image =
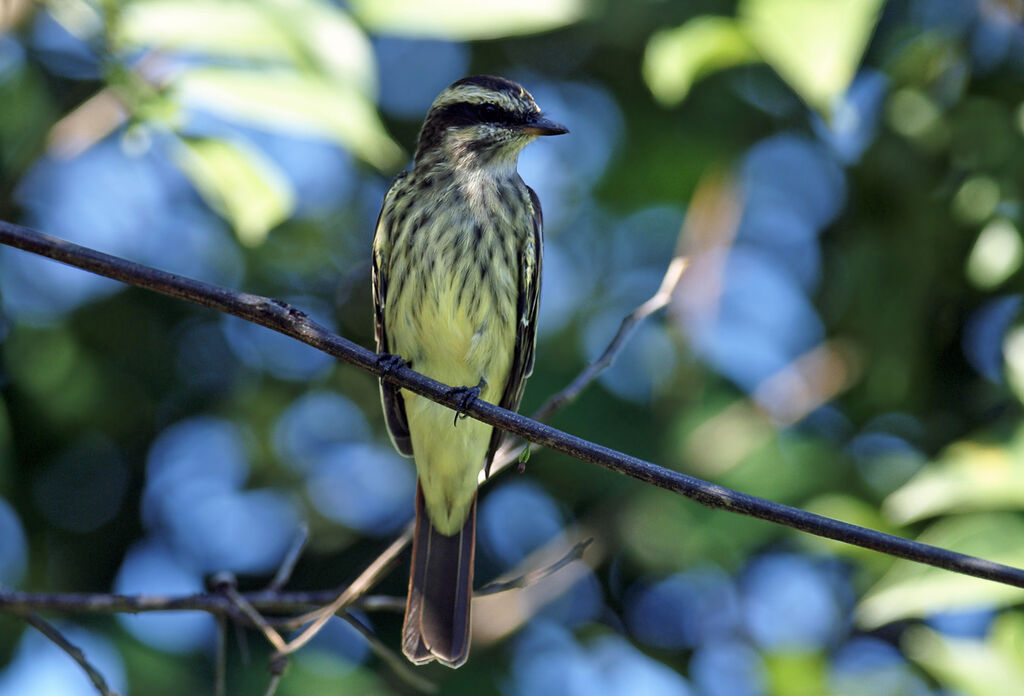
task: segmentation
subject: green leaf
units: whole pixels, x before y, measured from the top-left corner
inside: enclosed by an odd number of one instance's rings
[[[772,694],[784,694],[788,696],[817,696],[826,692],[828,680],[828,665],[826,656],[819,652],[792,650],[766,652],[763,656],[765,672],[769,686],[768,692]]]
[[[835,98],[847,89],[856,71],[878,18],[884,0],[742,0],[737,13],[746,34],[761,55],[796,92],[811,106],[827,114]]]
[[[469,40],[488,39],[542,32],[572,24],[584,16],[586,9],[585,0],[491,0],[487,3],[476,0],[351,0],[349,6],[361,24],[374,32],[455,40]]]
[[[653,95],[663,104],[670,105],[683,101],[695,81],[715,71],[758,60],[759,56],[734,19],[722,17],[703,16],[690,20],[678,28],[659,31],[652,36],[646,47],[643,65],[643,76]]]
[[[241,242],[252,247],[262,242],[271,228],[286,219],[293,209],[294,195],[290,184],[274,163],[257,150],[242,143],[216,139],[185,139],[176,155],[177,162],[208,204],[232,224]]]
[[[880,581],[866,593],[856,611],[858,625],[869,630],[900,619],[926,616],[942,611],[1015,604],[1024,599],[1024,590],[904,560],[898,560]],[[965,515],[943,519],[930,526],[918,539],[922,542],[1014,566],[1024,566],[1024,545],[1017,541],[1024,538],[1024,517],[1005,513]]]
[[[1024,667],[1019,652],[1024,640],[1024,618],[1018,612],[998,617],[986,640],[947,637],[925,626],[914,626],[906,631],[901,642],[905,653],[943,685],[967,696],[985,696],[1017,693],[1024,682]]]
[[[115,45],[129,48],[148,47],[166,50],[185,50],[252,58],[284,58],[294,56],[295,49],[263,2],[225,2],[221,0],[146,0],[126,5],[120,15],[113,38]]]
[[[116,28],[115,42],[120,46],[154,48],[164,51],[178,50],[286,63],[307,71],[331,76],[357,87],[367,95],[374,95],[376,88],[376,62],[370,41],[345,12],[329,3],[311,0],[254,0],[245,2],[216,0],[146,0],[126,5]]]
[[[990,444],[966,441],[953,444],[944,451],[938,460],[923,469],[884,501],[882,510],[890,519],[903,524],[946,513],[1006,509],[1024,509],[1024,426],[1017,431],[1011,442]]]
[[[374,106],[368,98],[358,90],[322,77],[300,74],[287,70],[260,72],[211,67],[193,70],[181,76],[175,87],[177,96],[184,104],[212,112],[231,120],[274,131],[288,131],[335,140],[364,160],[383,170],[396,167],[403,158],[402,150],[387,134]]]

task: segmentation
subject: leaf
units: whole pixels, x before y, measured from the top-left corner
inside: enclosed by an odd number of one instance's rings
[[[684,99],[695,82],[710,73],[741,64],[759,60],[759,56],[734,19],[723,17],[703,16],[690,20],[678,28],[656,32],[648,42],[645,52],[643,66],[644,79],[655,98],[665,105],[676,104]]]
[[[115,26],[115,42],[121,46],[152,48],[168,51],[176,50],[251,59],[270,60],[293,65],[306,71],[332,76],[357,87],[367,95],[376,94],[376,62],[371,42],[346,13],[334,5],[316,0],[253,0],[249,2],[214,0],[145,0],[127,5]]]
[[[1024,509],[1024,427],[1021,427],[1008,444],[988,444],[968,441],[956,443],[947,448],[936,462],[930,464],[889,496],[883,503],[883,511],[890,519],[903,524],[946,513],[1006,509]]]
[[[883,0],[742,0],[737,14],[747,36],[763,57],[794,90],[811,106],[827,114],[835,99],[846,91],[857,69],[879,15]]]
[[[182,146],[176,154],[177,163],[209,205],[232,224],[240,240],[246,245],[253,246],[262,243],[270,229],[288,217],[294,207],[294,196],[290,183],[271,161],[255,149],[241,143],[217,139],[189,139],[182,141]]]
[[[827,687],[828,677],[828,664],[826,655],[818,651],[784,650],[774,650],[763,655],[765,676],[768,683],[768,693],[807,696],[824,693]]]
[[[1024,597],[1024,590],[904,560],[897,560],[877,584],[867,592],[856,611],[857,622],[861,627],[870,630],[893,621],[914,617],[919,618],[943,611],[982,607],[1005,606],[1020,602]],[[958,516],[939,520],[918,537],[919,541],[1013,566],[1024,566],[1024,545],[1018,541],[1024,538],[1024,519],[1016,514],[990,513]]]
[[[913,626],[904,633],[901,646],[909,658],[915,661],[942,684],[968,696],[984,696],[1017,693],[1024,680],[1024,665],[1019,654],[1019,647],[1024,641],[1024,618],[1017,612],[998,617],[986,640],[947,637],[925,626]]]
[[[402,161],[402,150],[387,134],[373,104],[365,95],[349,86],[322,77],[301,74],[285,70],[256,73],[252,71],[210,67],[193,70],[181,76],[175,87],[178,98],[187,105],[210,111],[231,120],[274,131],[286,130],[335,140],[364,160],[383,170],[397,166]]]
[[[362,25],[374,32],[403,35],[421,38],[437,38],[453,40],[473,40],[506,37],[547,31],[572,24],[584,16],[586,8],[585,0],[491,0],[487,2],[472,0],[352,0],[349,4],[353,13]]]
[[[282,58],[294,56],[295,48],[262,2],[225,2],[221,0],[147,0],[128,4],[120,13],[113,38],[115,45],[127,47],[150,47],[165,50],[185,50],[254,58]]]

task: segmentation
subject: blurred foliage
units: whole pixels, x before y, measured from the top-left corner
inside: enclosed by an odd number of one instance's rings
[[[522,407],[527,414],[601,352],[625,314],[654,293],[676,247],[692,260],[666,315],[648,319],[600,381],[552,419],[556,427],[702,478],[844,520],[1018,566],[1024,565],[1024,207],[1024,7],[1019,0],[710,0],[453,2],[288,0],[7,0],[0,10],[0,216],[111,253],[204,280],[285,299],[356,342],[372,346],[368,259],[374,223],[389,178],[407,162],[423,116],[435,94],[460,76],[483,72],[519,79],[571,134],[527,147],[519,171],[544,202],[545,270],[537,364]],[[191,593],[216,571],[234,571],[244,590],[265,586],[304,521],[311,537],[289,587],[320,589],[344,585],[381,551],[410,515],[415,476],[386,440],[373,378],[260,328],[0,247],[0,585],[38,591]],[[481,496],[478,571],[481,583],[516,568],[538,550],[594,535],[588,566],[565,569],[571,588],[549,581],[482,613],[470,662],[460,670],[420,669],[445,692],[836,696],[1016,693],[1021,682],[1022,592],[716,511],[544,450],[529,457],[525,477],[505,473]],[[203,614],[54,618],[122,694],[207,693],[213,680],[214,622]],[[278,694],[407,693],[411,687],[340,619],[294,658]],[[76,665],[18,620],[0,615],[0,695],[94,693]],[[266,687],[264,640],[249,634],[228,646],[229,694],[262,693]],[[725,169],[734,181],[739,217],[700,210],[711,172]],[[367,610],[356,617],[392,649],[399,645],[399,616]],[[400,565],[378,591],[401,596],[407,581]]]
[[[676,29],[657,32],[648,44],[643,72],[648,85],[661,102],[671,105],[679,102],[686,96],[695,80],[717,70],[760,59],[772,66],[807,103],[827,113],[835,100],[846,91],[855,73],[876,22],[882,0],[846,0],[831,2],[811,0],[744,0],[739,3],[735,19],[717,16],[703,16],[692,19]]]

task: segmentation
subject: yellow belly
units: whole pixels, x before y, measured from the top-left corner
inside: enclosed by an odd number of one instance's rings
[[[414,369],[448,385],[472,387],[485,380],[480,398],[493,403],[500,400],[508,378],[515,341],[514,306],[495,307],[495,297],[510,297],[509,292],[493,293],[467,290],[459,296],[453,274],[442,271],[424,279],[414,272],[406,279],[405,290],[389,308],[388,326],[391,350],[409,361]],[[402,390],[415,461],[429,516],[435,528],[443,534],[456,534],[464,523],[477,486],[477,477],[483,466],[493,427],[468,418],[455,420],[453,410]]]

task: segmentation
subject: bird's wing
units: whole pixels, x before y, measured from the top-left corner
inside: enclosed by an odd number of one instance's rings
[[[499,406],[514,411],[518,409],[527,379],[533,371],[538,308],[541,286],[541,276],[543,249],[543,218],[540,202],[535,192],[527,186],[532,207],[532,234],[527,237],[520,251],[519,284],[516,319],[517,323],[515,343],[509,376]],[[493,457],[504,435],[503,431],[495,428],[490,441],[484,470],[488,474]]]
[[[372,280],[376,347],[378,353],[389,353],[389,342],[385,319],[390,266],[391,242],[395,231],[382,226],[386,211],[393,205],[392,196],[396,187],[407,173],[402,173],[394,180],[386,193],[375,231],[372,258]],[[388,430],[395,447],[402,455],[409,456],[413,454],[404,402],[399,392],[399,388],[381,381],[380,386],[382,404]]]

